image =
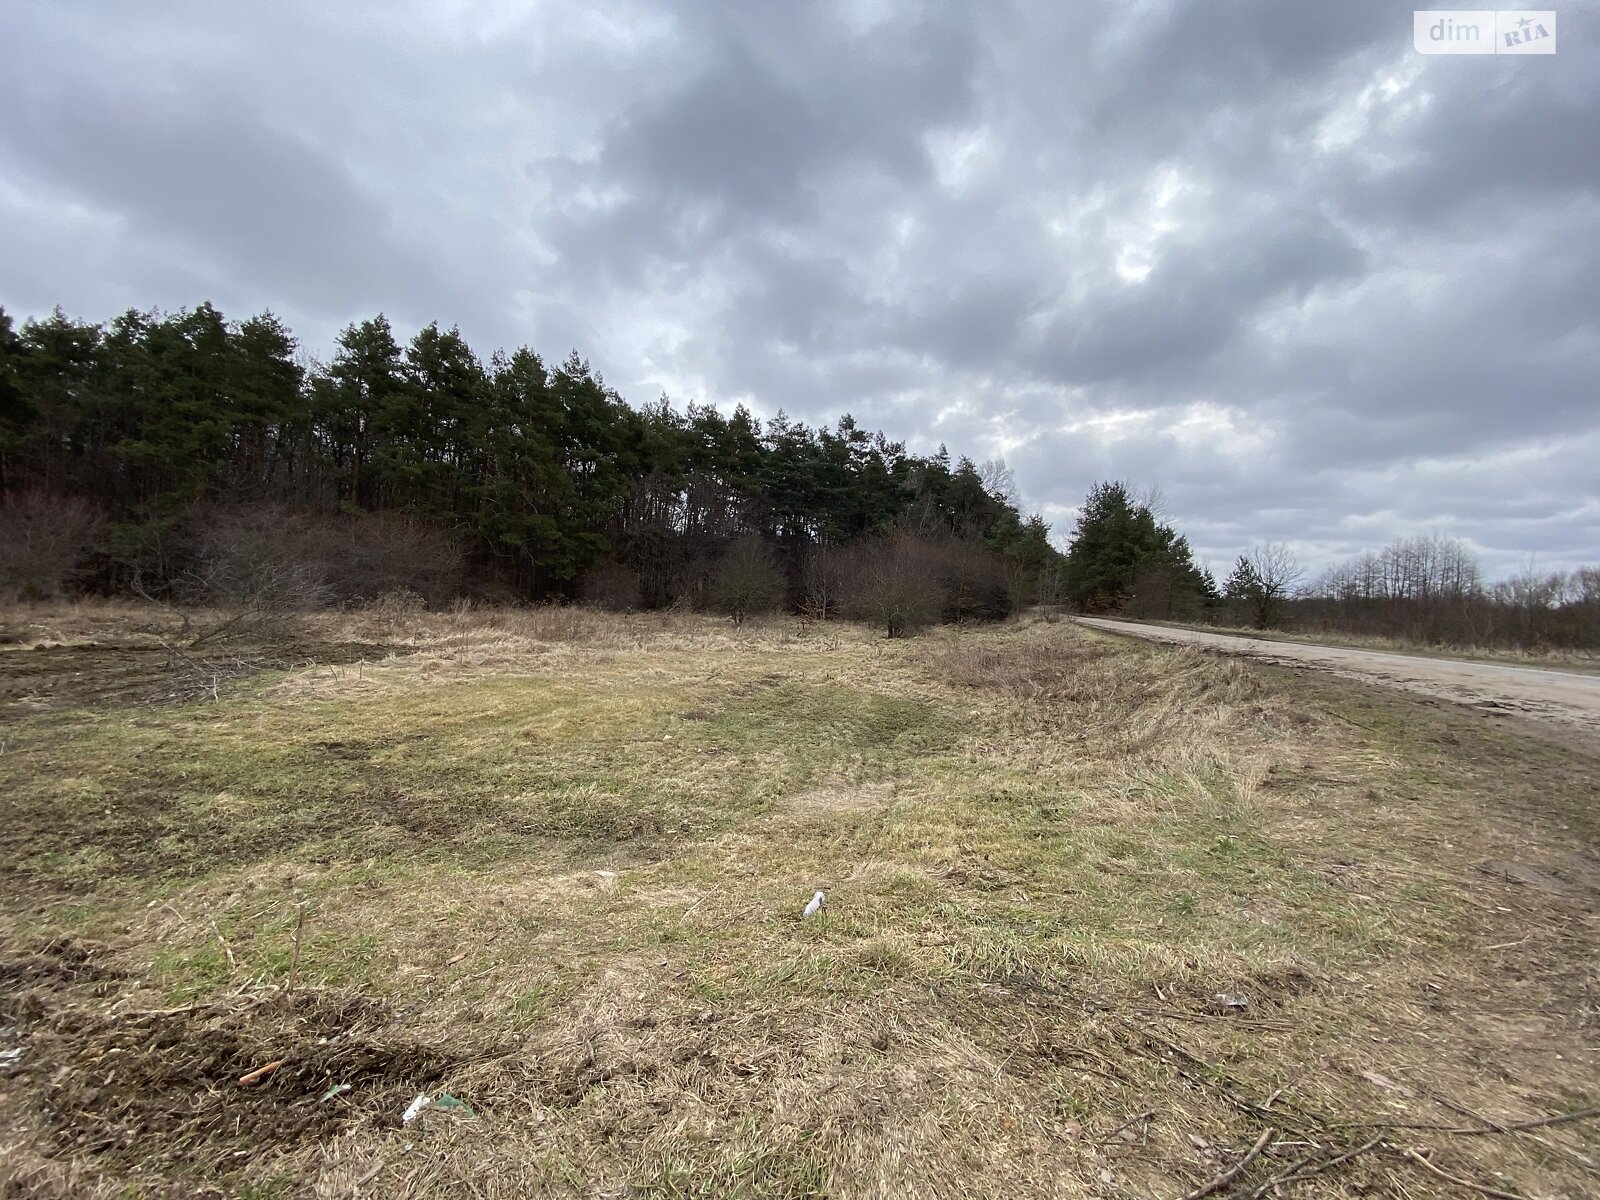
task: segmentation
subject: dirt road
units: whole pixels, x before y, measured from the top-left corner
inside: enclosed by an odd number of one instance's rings
[[[1273,663],[1316,666],[1351,678],[1397,687],[1475,707],[1494,715],[1523,714],[1560,727],[1593,735],[1600,745],[1600,676],[1482,662],[1417,656],[1380,651],[1267,640],[1211,632],[1094,618],[1076,618],[1083,625],[1152,640],[1211,648],[1226,653]]]

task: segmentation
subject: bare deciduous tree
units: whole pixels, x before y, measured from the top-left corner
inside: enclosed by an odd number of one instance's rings
[[[889,637],[903,637],[917,632],[938,620],[943,604],[943,586],[940,573],[925,543],[906,535],[895,535],[854,546],[851,556],[847,609],[854,617],[883,627]]]
[[[803,572],[803,597],[805,614],[816,619],[827,619],[836,615],[847,587],[847,563],[844,554],[825,537],[806,559]]]
[[[715,608],[730,615],[736,625],[742,624],[749,616],[774,610],[783,597],[784,583],[783,574],[765,543],[756,535],[749,535],[733,542],[718,565],[710,589],[711,602]]]
[[[1019,494],[1014,471],[1009,467],[1004,458],[998,456],[982,463],[978,469],[979,476],[985,491],[990,495],[1013,507],[1019,507]]]
[[[1246,602],[1252,610],[1254,622],[1257,628],[1269,628],[1280,621],[1283,604],[1304,574],[1304,568],[1285,543],[1257,544],[1249,553],[1240,557],[1225,587],[1228,598]]]

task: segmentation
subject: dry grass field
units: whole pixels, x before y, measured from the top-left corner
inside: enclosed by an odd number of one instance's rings
[[[1504,722],[1340,681],[1032,621],[889,642],[859,627],[779,621],[742,628],[690,616],[611,617],[572,609],[347,614],[317,618],[272,647],[231,645],[177,658],[159,644],[153,611],[107,605],[9,612],[0,647],[0,1195],[38,1197],[875,1197],[1580,1197],[1600,1194],[1600,763],[1578,749],[1522,739]],[[423,1093],[435,1101],[408,1124],[401,1113]],[[799,914],[817,889],[827,902],[814,920]]]

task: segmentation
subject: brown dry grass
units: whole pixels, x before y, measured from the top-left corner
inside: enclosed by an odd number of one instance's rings
[[[1512,727],[1339,682],[1041,624],[936,633],[901,644],[855,628],[774,621],[741,629],[691,616],[621,617],[567,608],[317,617],[308,641],[373,647],[371,660],[262,673],[213,702],[151,708],[77,689],[72,706],[21,708],[0,759],[11,819],[0,833],[0,870],[14,902],[0,920],[0,1050],[22,1050],[0,1075],[0,1195],[629,1196],[1177,1196],[1226,1171],[1270,1128],[1264,1149],[1231,1186],[1242,1197],[1303,1166],[1276,1196],[1447,1196],[1461,1191],[1404,1156],[1414,1148],[1446,1173],[1521,1196],[1586,1196],[1600,1183],[1595,1122],[1464,1134],[1595,1105],[1600,815],[1592,759],[1519,738]],[[138,611],[32,612],[57,643],[137,641]],[[402,1129],[398,1113],[417,1091],[460,1097],[474,1114],[441,1107]],[[286,994],[299,908],[308,910],[295,992]],[[830,896],[822,918],[802,923],[797,910],[817,887]],[[252,1088],[236,1078],[274,1058],[286,1065]],[[1510,860],[1529,883],[1479,869]],[[1243,1011],[1219,1008],[1218,993],[1246,995]]]

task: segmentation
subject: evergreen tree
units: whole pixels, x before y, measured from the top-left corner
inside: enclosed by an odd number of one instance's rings
[[[0,306],[0,492],[4,491],[15,469],[14,461],[26,432],[35,417],[35,412],[21,385],[26,352],[21,337],[15,332],[13,318]]]
[[[310,431],[304,372],[295,357],[298,345],[290,332],[269,310],[242,322],[234,336],[234,424],[232,432],[233,494],[262,498],[269,496],[279,472],[294,469],[297,456],[304,454]]]
[[[1148,507],[1135,501],[1126,483],[1103,482],[1092,487],[1081,510],[1065,562],[1064,581],[1068,599],[1089,612],[1119,609],[1129,601],[1141,574],[1157,569],[1166,573],[1168,589],[1198,598],[1207,590],[1202,574],[1194,564],[1187,541],[1168,525],[1158,522]]]
[[[343,497],[350,506],[372,510],[388,506],[391,480],[384,478],[384,469],[396,466],[390,443],[415,425],[414,406],[403,375],[401,351],[386,317],[380,316],[347,328],[339,335],[335,357],[320,381],[314,408],[334,464],[344,476]]]

